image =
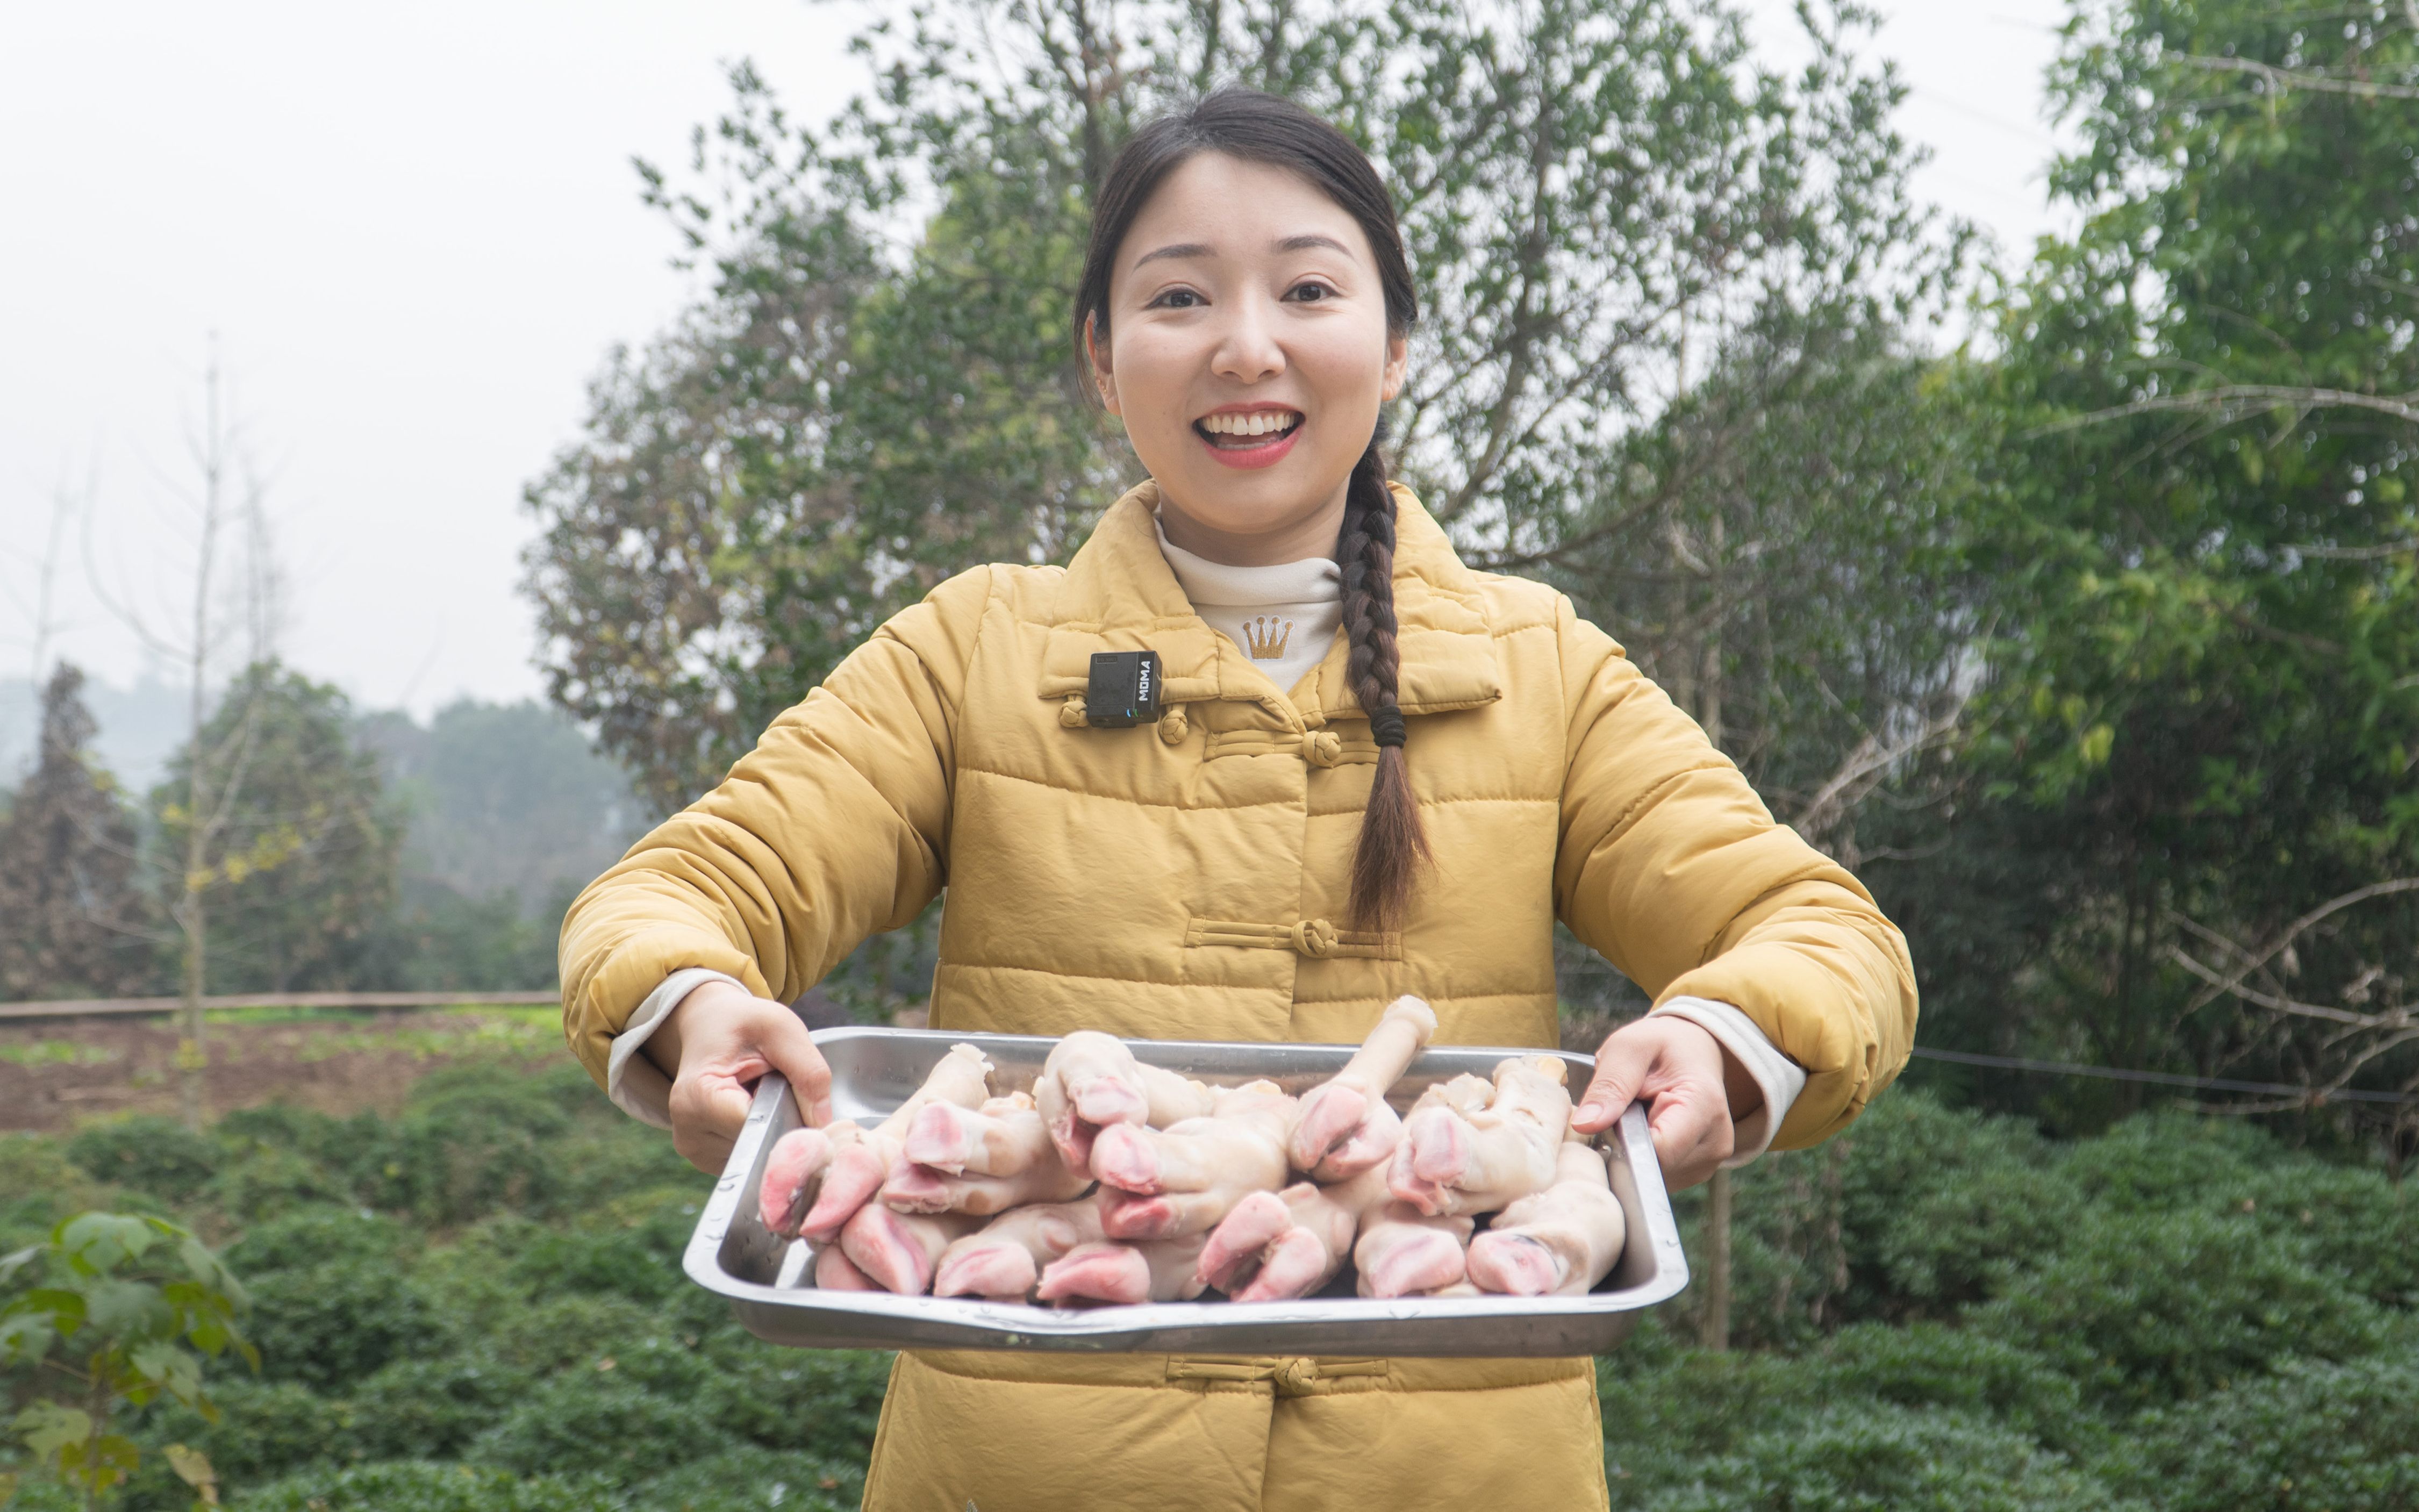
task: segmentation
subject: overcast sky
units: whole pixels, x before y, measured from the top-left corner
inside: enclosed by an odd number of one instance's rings
[[[531,613],[514,590],[529,525],[519,490],[577,431],[586,381],[614,342],[640,343],[689,297],[664,226],[637,202],[631,155],[678,162],[691,126],[717,113],[727,62],[750,57],[801,116],[824,115],[854,86],[845,9],[799,0],[435,0],[410,7],[362,8],[284,0],[116,0],[107,4],[8,6],[0,14],[0,680],[26,671],[32,596],[54,500],[63,487],[88,499],[61,563],[56,652],[121,685],[144,671],[141,644],[97,598],[90,580],[155,605],[180,594],[177,487],[192,476],[183,452],[213,331],[260,459],[290,585],[286,657],[371,706],[427,710],[460,694],[503,700],[537,693]],[[1920,189],[2018,249],[2050,227],[2040,172],[2052,146],[2039,83],[2064,10],[2058,0],[1886,0],[1882,44],[1912,84],[1904,128],[1938,154]],[[1753,0],[1764,24],[1786,24],[1788,0]]]

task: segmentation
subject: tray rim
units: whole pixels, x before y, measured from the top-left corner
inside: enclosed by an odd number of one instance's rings
[[[1175,1302],[1071,1310],[967,1299],[783,1288],[733,1275],[721,1257],[764,1147],[774,1135],[786,1100],[794,1118],[795,1102],[785,1077],[771,1072],[761,1080],[731,1155],[701,1210],[683,1256],[683,1269],[694,1283],[730,1301],[746,1327],[774,1342],[810,1348],[928,1348],[1157,1352],[1137,1340],[1166,1334],[1238,1335],[1205,1347],[1214,1352],[1271,1353],[1305,1352],[1251,1336],[1287,1328],[1376,1326],[1388,1335],[1417,1326],[1566,1319],[1573,1325],[1622,1323],[1624,1336],[1639,1312],[1671,1299],[1691,1279],[1641,1105],[1634,1103],[1617,1120],[1621,1158],[1634,1184],[1640,1211],[1629,1214],[1634,1242],[1647,1245],[1654,1268],[1648,1281],[1573,1298],[1321,1298],[1272,1303]],[[861,1039],[950,1043],[1054,1045],[1058,1037],[846,1026],[813,1032],[818,1046]],[[1181,1065],[1183,1051],[1317,1050],[1348,1054],[1358,1046],[1302,1041],[1214,1041],[1128,1039],[1146,1060]],[[1592,1075],[1594,1057],[1560,1049],[1449,1045],[1429,1048],[1464,1057],[1553,1055]],[[828,1320],[810,1339],[778,1336],[766,1329],[776,1319]],[[941,1342],[910,1337],[920,1327],[967,1335]],[[1378,1353],[1416,1355],[1420,1350],[1379,1340]],[[1537,1350],[1474,1350],[1457,1346],[1439,1352],[1538,1354]]]

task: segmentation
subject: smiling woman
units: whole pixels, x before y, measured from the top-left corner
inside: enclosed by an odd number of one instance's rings
[[[1436,1042],[1516,1047],[1557,1042],[1552,936],[1558,919],[1656,996],[1655,1012],[1608,1038],[1568,1127],[1586,1136],[1644,1100],[1666,1180],[1684,1186],[1772,1144],[1807,1145],[1844,1126],[1903,1064],[1916,1002],[1903,940],[1853,877],[1775,823],[1737,771],[1609,639],[1543,584],[1471,571],[1413,494],[1387,481],[1379,415],[1402,385],[1417,302],[1392,207],[1373,164],[1343,133],[1284,99],[1231,88],[1140,128],[1101,182],[1073,325],[1100,393],[1152,476],[1112,506],[1067,569],[997,563],[960,575],[888,623],[772,727],[720,787],[646,838],[572,906],[562,949],[569,1037],[617,1103],[670,1128],[684,1155],[718,1171],[766,1071],[787,1075],[817,1125],[829,1122],[829,1071],[787,1007],[871,932],[910,922],[948,883],[931,1026],[1035,1035],[1357,1042],[1406,994],[1433,1010]],[[1602,1507],[1607,1498],[1592,1362],[1033,1357],[927,1352],[899,1357],[865,1496],[870,1512],[938,1506],[1459,1507],[1486,1501]],[[893,1192],[927,1191],[898,1141],[836,1126],[855,1197],[816,1199],[833,1225],[892,1227]],[[1153,729],[1090,708],[1092,666],[1151,653],[1162,669]],[[1219,1194],[1275,1193],[1290,1172],[1279,1158],[1214,1172]],[[1444,1134],[1428,1142],[1444,1181],[1475,1155]],[[1179,1275],[1147,1247],[1107,1257],[1137,1273]],[[1203,1203],[1198,1227],[1153,1240],[1199,1245],[1224,1214]],[[1228,1116],[1291,1127],[1283,1096]],[[1112,1180],[1100,1143],[1061,1176]],[[971,1210],[917,1217],[953,1234],[978,1223]],[[1468,1233],[1441,1235],[1452,1285]],[[1350,1214],[1382,1227],[1382,1201]]]
[[[1173,544],[1215,560],[1256,566],[1328,554],[1338,539],[1351,471],[1373,447],[1379,409],[1401,390],[1414,305],[1398,239],[1373,172],[1351,210],[1344,198],[1288,167],[1199,147],[1148,129],[1136,139],[1131,179],[1105,185],[1079,300],[1082,339],[1104,406],[1123,421],[1134,450],[1161,488],[1160,523]],[[1115,227],[1132,213],[1117,248],[1097,228]],[[1376,239],[1362,226],[1361,214],[1380,227]]]

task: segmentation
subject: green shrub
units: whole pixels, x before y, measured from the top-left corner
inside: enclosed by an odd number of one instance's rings
[[[253,1226],[224,1252],[229,1263],[247,1274],[308,1268],[331,1261],[352,1259],[393,1263],[417,1244],[413,1235],[393,1221],[361,1210],[319,1205]]]
[[[295,1476],[240,1499],[239,1512],[623,1512],[624,1501],[609,1489],[591,1480],[550,1477],[523,1478],[495,1468],[451,1464],[393,1462]]]
[[[2297,1159],[2289,1165],[2262,1173],[2229,1208],[2239,1212],[2245,1200],[2261,1226],[2306,1238],[2314,1265],[2341,1275],[2351,1288],[2381,1304],[2406,1309],[2419,1306],[2419,1203],[2406,1199],[2402,1190],[2376,1171],[2328,1165],[2312,1159]]]
[[[615,1487],[630,1487],[716,1449],[720,1442],[710,1417],[696,1400],[659,1394],[600,1371],[565,1374],[541,1385],[509,1409],[502,1420],[471,1444],[467,1458],[525,1474],[593,1473]]]
[[[343,1462],[350,1437],[353,1412],[345,1402],[327,1398],[296,1382],[250,1381],[238,1378],[213,1389],[213,1398],[222,1414],[214,1424],[181,1405],[156,1412],[145,1427],[145,1438],[159,1444],[180,1443],[206,1453],[225,1489],[239,1490],[316,1465]],[[178,1486],[162,1462],[147,1477],[152,1489],[177,1505]]]
[[[2093,1402],[2119,1409],[2155,1405],[2200,1394],[2296,1353],[2340,1360],[2377,1347],[2384,1335],[2385,1318],[2374,1304],[2309,1263],[2306,1243],[2235,1216],[2189,1211],[2173,1213],[2095,1212],[2072,1234],[2065,1248],[2016,1283],[2006,1296],[1969,1313],[1975,1327],[2050,1358]]]
[[[1801,1357],[1796,1364],[1817,1381],[1812,1389],[1825,1401],[1861,1396],[1910,1408],[1941,1408],[1995,1419],[2057,1447],[2071,1449],[2083,1439],[2087,1416],[2076,1383],[2038,1352],[1978,1332],[1928,1321],[1896,1328],[1868,1323],[1843,1329],[1822,1350]]]
[[[69,1157],[60,1140],[29,1134],[0,1134],[0,1255],[42,1242],[58,1223],[77,1211],[116,1207],[122,1210],[133,1207],[114,1184],[90,1175]]]
[[[1839,1315],[1845,1320],[1940,1316],[1990,1294],[2010,1270],[2037,1262],[2057,1250],[2075,1219],[2079,1197],[2055,1168],[2051,1145],[2022,1121],[1944,1108],[1927,1095],[1890,1096],[1863,1115],[1845,1135],[1847,1153],[1841,1175],[1840,1222],[1850,1283]],[[1830,1158],[1825,1149],[1791,1158],[1810,1163]]]
[[[215,1141],[194,1135],[174,1119],[136,1114],[92,1123],[72,1136],[67,1144],[68,1157],[91,1177],[147,1194],[169,1203],[183,1203],[195,1197],[218,1173],[221,1156]]]
[[[349,1121],[285,1103],[273,1103],[258,1106],[233,1110],[223,1116],[212,1131],[221,1143],[228,1148],[274,1149],[323,1155],[346,1149],[377,1128],[379,1121],[374,1114],[363,1114]]]
[[[742,1447],[703,1458],[636,1488],[626,1504],[630,1512],[854,1512],[862,1497],[863,1473],[859,1466]]]
[[[891,1355],[868,1351],[801,1350],[741,1337],[707,1351],[712,1368],[703,1401],[726,1442],[745,1440],[773,1450],[808,1451],[832,1460],[861,1464],[869,1458],[889,1373]]]
[[[419,1085],[404,1116],[387,1128],[382,1143],[362,1158],[365,1201],[386,1211],[408,1211],[426,1225],[454,1227],[497,1212],[543,1212],[551,1209],[559,1184],[554,1149],[570,1131],[571,1119],[528,1078],[496,1068],[479,1067],[439,1072]]]
[[[2288,1362],[2273,1377],[2237,1386],[2187,1405],[2144,1414],[2130,1427],[2125,1446],[2110,1467],[2112,1479],[2169,1512],[2226,1512],[2254,1507],[2324,1509],[2328,1512],[2406,1512],[2419,1503],[2419,1354],[2400,1350],[2396,1356],[2335,1365]]]
[[[1609,1462],[1616,1506],[1668,1512],[2081,1512],[2134,1506],[2024,1434],[1964,1413],[1922,1411],[1878,1403],[1857,1403],[1767,1426],[1747,1436],[1734,1452],[1701,1464],[1695,1476],[1683,1484],[1646,1484],[1629,1472],[1617,1441]]]
[[[2134,1117],[2100,1136],[2061,1147],[2057,1167],[2098,1211],[2154,1211],[2228,1205],[2238,1200],[2263,1171],[2300,1158],[2288,1156],[2267,1134],[2241,1120],[2196,1117],[2175,1112],[2155,1112]]]
[[[395,1361],[361,1383],[353,1395],[354,1441],[364,1458],[371,1460],[445,1459],[457,1457],[535,1383],[533,1376],[480,1353]]]
[[[1689,1462],[1730,1454],[1758,1427],[1816,1409],[1820,1404],[1820,1385],[1800,1360],[1778,1353],[1651,1350],[1632,1360],[1628,1348],[1598,1361],[1598,1382],[1605,1433],[1614,1457],[1636,1470],[1649,1466],[1645,1479],[1663,1473],[1684,1475]]]
[[[256,1273],[251,1282],[254,1305],[253,1336],[261,1352],[263,1375],[268,1379],[298,1381],[332,1396],[429,1342],[433,1320],[405,1270],[392,1259],[371,1255],[348,1255],[314,1264]]]
[[[512,1263],[508,1279],[532,1295],[576,1292],[623,1296],[643,1304],[659,1304],[677,1288],[688,1284],[678,1264],[677,1253],[668,1256],[645,1233],[618,1228],[600,1231],[585,1228],[540,1229]]]
[[[638,1342],[666,1335],[656,1310],[622,1297],[572,1295],[522,1302],[498,1318],[486,1338],[498,1358],[516,1367],[544,1374],[567,1369],[593,1369],[596,1362]]]

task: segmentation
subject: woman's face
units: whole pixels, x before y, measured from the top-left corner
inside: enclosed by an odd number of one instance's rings
[[[1333,554],[1349,474],[1369,443],[1381,404],[1396,394],[1404,375],[1405,341],[1388,334],[1382,287],[1367,239],[1351,215],[1305,179],[1278,168],[1204,152],[1171,172],[1128,229],[1112,271],[1106,342],[1095,329],[1088,343],[1103,403],[1123,420],[1135,453],[1161,486],[1163,528],[1173,544],[1230,564],[1263,564]]]

